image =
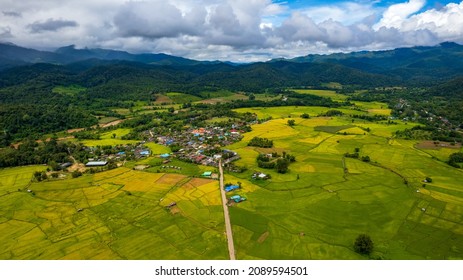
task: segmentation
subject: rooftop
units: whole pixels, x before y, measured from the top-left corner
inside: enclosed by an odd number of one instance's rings
[[[107,165],[108,162],[106,161],[91,161],[87,163],[86,166],[89,167],[103,166]]]

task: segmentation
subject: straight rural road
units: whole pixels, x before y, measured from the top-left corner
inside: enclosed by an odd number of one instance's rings
[[[230,260],[236,260],[235,253],[233,237],[232,229],[230,219],[229,210],[227,205],[227,201],[225,193],[224,184],[224,177],[222,165],[222,161],[220,159],[219,164],[219,181],[221,194],[224,213],[225,224],[226,228],[226,233],[227,237]]]

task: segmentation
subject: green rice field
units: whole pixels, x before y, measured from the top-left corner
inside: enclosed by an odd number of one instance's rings
[[[235,164],[247,169],[242,173],[225,173],[225,183],[241,184],[241,188],[226,195],[240,194],[246,201],[229,206],[237,259],[384,259],[388,260],[417,259],[445,260],[463,259],[463,170],[448,166],[444,161],[451,153],[461,151],[461,147],[436,146],[418,141],[396,139],[393,132],[414,127],[415,123],[399,121],[395,124],[354,119],[350,115],[366,114],[373,115],[386,108],[381,103],[360,103],[361,110],[341,107],[344,117],[321,117],[330,108],[314,107],[240,108],[235,111],[256,113],[259,118],[273,117],[269,121],[254,125],[241,141],[226,147],[242,156]],[[0,259],[228,259],[228,254],[218,181],[198,177],[205,171],[217,172],[216,168],[196,165],[174,159],[168,164],[182,169],[161,170],[162,159],[150,157],[137,162],[128,162],[125,167],[72,179],[52,179],[39,183],[31,181],[33,172],[44,170],[46,165],[0,169]],[[256,158],[258,153],[285,152],[296,156],[296,162],[290,164],[286,174],[257,167]],[[353,244],[356,237],[365,232],[375,242],[371,256],[359,255],[354,251]],[[124,129],[117,129],[104,134],[96,143],[124,141],[119,138],[131,131]],[[246,144],[255,136],[273,140],[274,148],[251,147]],[[153,154],[170,152],[169,148],[150,143]],[[262,172],[272,176],[267,180],[251,179],[254,172]],[[143,171],[136,171],[131,168],[141,164],[150,165]],[[359,159],[344,157],[358,149]],[[302,113],[309,113],[310,119],[299,118]],[[290,128],[287,122],[290,117],[296,124]],[[424,182],[426,177],[432,178],[432,182]],[[367,155],[370,161],[361,161]]]
[[[344,117],[302,119],[295,116],[303,112],[319,113],[323,108],[298,108],[288,110],[296,122],[294,127],[287,126],[287,117],[282,108],[258,108],[238,109],[273,116],[273,120],[253,126],[253,131],[245,134],[242,141],[227,147],[239,153],[242,157],[236,164],[248,168],[245,173],[225,175],[228,182],[240,181],[243,187],[238,191],[247,198],[246,202],[234,205],[230,210],[238,259],[360,259],[365,257],[354,252],[352,244],[360,232],[370,235],[376,247],[370,258],[378,259],[463,259],[463,186],[460,181],[463,175],[462,170],[451,168],[442,161],[449,153],[448,149],[416,149],[416,141],[393,139],[393,131],[414,126],[408,122],[392,125],[359,121],[352,122],[350,118]],[[258,153],[284,152],[295,155],[297,161],[290,165],[288,174],[280,174],[272,170],[258,168],[255,161]],[[274,141],[274,147],[267,149],[246,146],[248,141],[255,136],[268,138]],[[346,152],[353,153],[356,147],[360,149],[360,156],[370,156],[371,162],[342,157]],[[271,180],[251,180],[251,174],[256,171],[271,175]],[[432,184],[422,182],[427,177],[433,178]],[[361,133],[365,127],[370,127],[370,132]]]
[[[225,259],[227,255],[226,238],[224,234],[223,213],[216,181],[204,179],[196,179],[179,174],[148,173],[121,168],[92,175],[85,175],[79,178],[50,181],[39,183],[29,183],[32,171],[44,169],[42,166],[22,168],[23,167],[0,170],[0,177],[2,178],[0,208],[0,259]],[[177,206],[165,207],[175,201]]]

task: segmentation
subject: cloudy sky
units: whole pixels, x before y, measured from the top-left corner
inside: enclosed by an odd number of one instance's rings
[[[10,42],[22,46],[46,50],[51,50],[61,46],[74,44],[79,48],[109,48],[138,53],[142,52],[165,53],[201,60],[262,61],[277,57],[292,57],[316,53],[344,52],[362,50],[376,50],[418,45],[435,45],[444,41],[451,41],[463,44],[463,1],[401,0],[300,1],[296,0],[280,1],[272,0],[84,0],[0,0],[0,42]]]

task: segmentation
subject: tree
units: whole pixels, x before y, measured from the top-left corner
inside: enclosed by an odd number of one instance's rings
[[[254,137],[248,144],[248,146],[253,146],[265,148],[269,148],[273,147],[273,141],[266,138],[264,138]]]
[[[249,100],[253,101],[254,99],[255,101],[255,96],[252,92],[250,95],[249,93]]]
[[[304,112],[301,116],[301,118],[308,119],[310,118],[309,114],[305,113]]]
[[[283,158],[279,158],[276,163],[276,168],[278,173],[286,173],[288,170],[289,165],[289,161],[287,159]]]
[[[373,246],[373,241],[372,241],[370,236],[366,234],[360,234],[356,239],[354,243],[354,249],[357,253],[362,254],[369,255],[373,250],[374,244]]]
[[[371,160],[369,156],[362,156],[362,158],[361,158],[363,162],[370,162]]]
[[[33,175],[37,182],[38,180],[38,182],[48,179],[48,177],[45,171],[35,171]]]
[[[293,126],[295,125],[295,120],[291,120],[293,119],[287,121],[288,125],[292,127]]]
[[[49,167],[50,165],[51,170],[56,171],[60,170],[60,168],[59,164],[55,161],[52,160],[48,162]]]

